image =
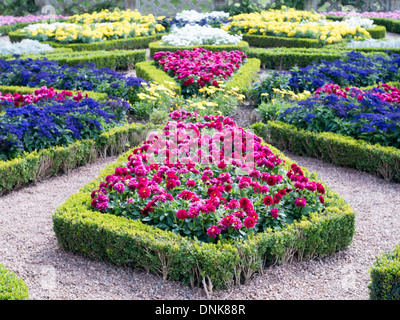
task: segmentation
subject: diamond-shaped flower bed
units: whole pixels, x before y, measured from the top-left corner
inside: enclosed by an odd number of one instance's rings
[[[250,132],[238,127],[231,118],[220,116],[205,116],[200,120],[196,114],[176,111],[170,115],[172,119],[161,131],[149,133],[147,140],[139,147],[124,155],[114,164],[106,168],[97,179],[69,198],[53,215],[54,229],[60,244],[65,248],[94,258],[107,260],[122,265],[141,268],[160,275],[165,279],[179,280],[187,284],[203,286],[206,291],[223,288],[244,282],[268,263],[277,262],[282,263],[290,261],[294,258],[303,259],[332,254],[347,247],[353,239],[355,217],[352,210],[343,199],[316,180],[316,175],[301,168],[275,149]]]
[[[255,58],[248,59],[245,53],[239,50],[214,52],[203,48],[195,48],[192,50],[179,50],[175,52],[165,51],[156,52],[153,57],[154,61],[142,62],[137,63],[135,67],[138,76],[150,81],[153,80],[159,82],[174,83],[174,86],[180,87],[178,91],[184,96],[188,97],[198,93],[199,88],[210,86],[219,86],[221,82],[226,84],[228,88],[237,87],[241,93],[247,92],[252,82],[260,69],[260,60]]]

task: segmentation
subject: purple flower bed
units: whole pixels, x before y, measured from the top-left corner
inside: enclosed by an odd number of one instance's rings
[[[0,26],[6,25],[5,26],[13,25],[19,23],[32,23],[47,20],[54,20],[63,19],[67,18],[61,15],[42,15],[40,16],[28,15],[26,16],[17,17],[11,16],[0,16]]]

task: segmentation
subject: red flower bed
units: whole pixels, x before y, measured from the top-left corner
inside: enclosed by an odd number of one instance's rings
[[[174,52],[159,52],[155,53],[153,59],[158,67],[176,79],[181,85],[183,94],[191,94],[196,93],[198,88],[211,85],[218,86],[218,81],[227,80],[236,71],[241,67],[248,57],[241,51],[235,51],[225,52],[227,51],[216,52],[208,51],[202,48],[196,48],[192,50],[186,50]]]
[[[244,239],[251,233],[265,231],[269,228],[278,229],[313,212],[324,210],[324,186],[306,177],[300,167],[294,164],[289,169],[285,169],[284,162],[266,146],[261,144],[261,139],[249,132],[237,126],[231,118],[220,116],[205,116],[201,119],[194,113],[176,111],[170,115],[172,119],[161,131],[151,133],[141,147],[134,149],[125,166],[116,168],[114,173],[107,176],[92,193],[92,206],[95,210],[141,221],[162,229],[204,241],[216,241],[220,239]]]

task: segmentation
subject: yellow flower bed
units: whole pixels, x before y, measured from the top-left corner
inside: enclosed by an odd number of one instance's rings
[[[70,23],[41,24],[31,30],[26,27],[26,31],[29,38],[41,41],[55,41],[65,43],[75,43],[77,42],[86,43],[116,39],[123,39],[142,36],[149,36],[158,33],[164,32],[165,27],[159,24],[153,15],[143,16],[138,12],[129,10],[109,12],[108,10],[104,10],[99,13],[77,15],[70,18]]]
[[[87,13],[74,15],[69,18],[69,22],[73,23],[84,24],[89,24],[109,22],[120,22],[124,21],[137,23],[139,24],[152,23],[156,23],[156,18],[151,14],[145,16],[136,10],[132,11],[128,9],[129,10],[123,10],[115,9],[114,11],[110,11],[106,9],[99,12]]]
[[[227,25],[221,28],[234,34],[250,34],[269,36],[290,37],[301,38],[318,39],[327,43],[335,43],[345,39],[360,39],[369,38],[370,36],[366,29],[359,26],[351,27],[346,22],[327,22],[321,14],[306,11],[302,11],[286,8],[279,10],[274,10],[262,11],[258,13],[241,14],[232,17],[232,21]]]

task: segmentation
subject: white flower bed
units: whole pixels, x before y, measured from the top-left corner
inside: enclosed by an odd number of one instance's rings
[[[351,18],[347,18],[343,19],[343,22],[346,22],[350,27],[354,27],[359,26],[363,28],[366,28],[371,29],[376,27],[376,25],[374,25],[374,21],[370,19],[361,17],[349,17]]]
[[[367,39],[363,41],[352,41],[347,44],[347,47],[352,48],[400,48],[400,37],[398,38],[394,38],[386,40],[371,39]]]
[[[56,22],[51,24],[43,23],[33,24],[26,27],[22,29],[23,33],[25,31],[31,31],[29,32],[35,31],[39,29],[42,29],[46,31],[54,32],[57,28],[61,28],[74,27],[83,28],[82,26],[75,24],[61,22]]]
[[[216,19],[220,19],[227,20],[229,17],[229,13],[221,11],[214,11],[207,13],[200,13],[194,10],[184,10],[183,12],[177,13],[175,19],[182,21],[188,22],[190,24],[195,24],[199,22],[204,19],[209,20]]]
[[[161,43],[162,45],[181,46],[208,45],[217,45],[238,44],[242,39],[242,35],[231,35],[224,30],[210,27],[210,26],[187,25],[181,29],[177,28],[171,29],[171,33],[162,37]]]
[[[27,54],[35,54],[44,52],[53,51],[53,47],[47,44],[43,44],[35,40],[25,39],[20,42],[14,43],[0,39],[0,55]]]

